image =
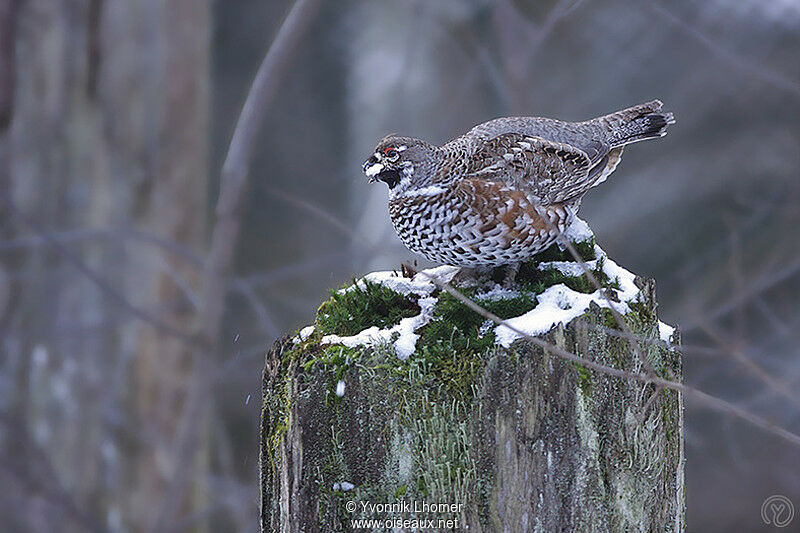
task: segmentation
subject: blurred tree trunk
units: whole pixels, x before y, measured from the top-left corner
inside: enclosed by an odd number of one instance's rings
[[[50,458],[58,484],[68,487],[75,506],[104,526],[142,529],[153,519],[176,468],[192,468],[192,458],[176,458],[172,443],[192,366],[192,352],[183,340],[139,320],[109,295],[110,290],[157,321],[181,331],[190,331],[199,269],[184,259],[163,249],[127,242],[124,236],[132,230],[145,231],[191,250],[202,250],[206,229],[207,147],[209,107],[210,6],[208,0],[86,0],[74,2],[23,1],[11,23],[7,13],[17,2],[1,0],[0,9],[0,194],[8,194],[19,217],[4,212],[4,226],[12,237],[50,236],[4,259],[15,296],[4,318],[15,333],[2,338],[3,362],[19,376],[11,399],[0,400],[26,405],[21,420],[34,441]],[[17,510],[23,527],[63,528],[64,508],[33,489],[27,509]],[[85,228],[109,231],[110,237],[79,240],[67,238],[60,232]],[[104,289],[77,266],[81,262],[108,286]],[[198,476],[189,476],[198,491],[206,481]],[[201,505],[202,501],[185,502],[182,512]],[[32,473],[39,465],[26,464],[22,471]]]

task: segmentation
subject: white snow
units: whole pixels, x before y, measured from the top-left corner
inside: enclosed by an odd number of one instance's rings
[[[566,230],[562,236],[569,242],[583,242],[591,239],[594,235],[586,222],[576,216],[573,216],[573,220],[570,226]],[[562,246],[561,241],[558,246]]]
[[[659,321],[658,325],[659,327],[659,331],[660,339],[665,342],[670,343],[675,330],[675,328],[663,322]]]
[[[345,390],[346,386],[344,381],[340,380],[339,380],[336,387],[336,391],[335,392],[338,397],[343,397],[345,393]]]
[[[415,351],[416,341],[420,336],[414,332],[430,321],[437,299],[430,296],[437,287],[427,276],[431,276],[444,283],[449,283],[461,268],[449,266],[441,266],[418,273],[411,279],[404,277],[393,271],[374,272],[367,275],[355,285],[364,288],[365,281],[383,285],[401,294],[417,296],[421,311],[418,315],[402,319],[398,324],[390,328],[381,329],[375,326],[366,329],[353,336],[326,335],[321,339],[321,344],[341,344],[348,347],[369,346],[385,343],[393,343],[398,357],[404,361]],[[353,290],[353,286],[342,290]]]
[[[333,491],[337,491],[341,490],[346,492],[354,489],[355,487],[353,484],[345,481],[341,482],[335,482],[333,485]]]
[[[586,262],[586,266],[589,270],[596,268],[598,259],[603,258],[603,271],[611,280],[618,279],[621,290],[615,290],[619,302],[609,302],[599,290],[588,294],[575,291],[563,284],[551,286],[537,297],[538,302],[536,307],[523,315],[506,320],[508,324],[528,335],[542,335],[560,323],[565,324],[585,313],[592,302],[603,308],[612,307],[622,314],[627,314],[630,310],[627,303],[638,299],[640,291],[634,282],[635,276],[609,259],[605,253],[599,246],[595,246],[596,260]],[[554,268],[568,275],[581,275],[585,272],[579,263],[561,262],[541,263],[540,269]],[[507,347],[522,335],[507,327],[499,326],[495,329],[496,343]],[[587,226],[585,230],[579,227],[575,233],[580,236],[585,231],[590,231]],[[584,221],[576,218],[584,227]]]
[[[427,276],[431,276],[443,283],[449,283],[460,270],[460,268],[446,265],[429,269],[422,271],[426,274],[419,273],[410,279],[402,276],[395,271],[379,271],[368,274],[355,284],[362,289],[365,287],[365,281],[380,284],[399,293],[406,295],[414,295],[425,296],[429,295],[436,289],[436,285]],[[343,290],[351,290],[356,286],[352,286]]]
[[[365,346],[372,346],[384,343],[393,343],[398,357],[403,360],[407,359],[415,350],[416,342],[419,337],[415,331],[429,322],[437,299],[432,297],[421,297],[417,302],[421,310],[420,314],[402,319],[400,323],[390,328],[381,329],[375,326],[366,329],[355,335],[351,336],[325,335],[321,340],[321,344],[341,344],[348,347]],[[397,338],[393,342],[393,336]]]
[[[543,262],[537,265],[538,270],[546,271],[547,270],[556,270],[568,276],[580,276],[585,273],[580,263],[565,261],[555,261],[551,262]],[[585,262],[586,267],[590,270],[594,270],[596,267],[596,260],[594,260]]]
[[[311,325],[303,328],[299,331],[298,336],[294,338],[293,343],[297,344],[304,341],[308,339],[315,330],[315,326]]]

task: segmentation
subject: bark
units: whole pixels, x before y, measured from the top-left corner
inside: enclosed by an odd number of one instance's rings
[[[351,531],[350,518],[425,518],[458,520],[458,525],[441,523],[440,529],[469,527],[469,531],[586,531],[684,531],[683,408],[681,394],[638,382],[604,375],[566,361],[525,341],[517,341],[508,349],[494,347],[475,355],[453,353],[452,363],[426,366],[423,355],[415,354],[403,363],[386,346],[350,351],[345,363],[332,364],[332,348],[322,347],[314,337],[305,342],[287,338],[276,343],[266,357],[261,448],[262,531]],[[629,371],[642,371],[642,364],[627,341],[595,325],[614,327],[608,312],[593,306],[583,317],[549,331],[543,338],[552,344],[593,361]],[[654,282],[637,279],[644,298],[624,319],[634,333],[658,340]],[[681,379],[681,354],[662,345],[642,341],[643,351],[657,373]],[[361,504],[402,502],[419,506],[425,503],[457,504],[457,512],[366,512]],[[340,379],[347,385],[342,398],[334,392]],[[346,508],[349,501],[357,502],[355,513]],[[353,484],[352,490],[343,490],[343,482]]]

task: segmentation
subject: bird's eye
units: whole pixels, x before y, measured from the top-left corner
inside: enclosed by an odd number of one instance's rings
[[[399,153],[396,149],[392,148],[388,148],[384,151],[385,157],[385,159],[391,162],[396,162],[399,158]]]

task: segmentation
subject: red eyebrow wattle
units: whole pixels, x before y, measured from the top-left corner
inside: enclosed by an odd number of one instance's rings
[[[385,148],[383,152],[385,153],[383,154],[389,154],[387,153],[391,150],[394,150],[394,147],[390,146],[390,147]]]

